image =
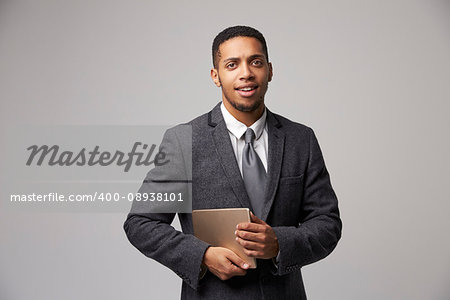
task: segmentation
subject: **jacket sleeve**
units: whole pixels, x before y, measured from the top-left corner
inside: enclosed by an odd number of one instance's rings
[[[155,202],[139,201],[135,199],[123,227],[130,243],[146,256],[155,260],[171,269],[189,285],[194,289],[198,288],[201,265],[204,253],[209,245],[198,239],[194,235],[177,231],[171,224],[175,216],[174,212],[165,213],[160,211],[168,208],[155,206]],[[180,141],[176,128],[167,130],[160,146],[160,152],[165,154],[170,164],[154,167],[147,175],[138,193],[142,194],[147,193],[188,191],[189,180],[179,180],[180,176],[186,179],[186,170],[182,170],[188,165],[183,160]]]
[[[304,266],[315,262],[325,257],[332,252],[341,236],[342,224],[338,207],[338,201],[335,193],[332,188],[330,180],[318,142],[312,129],[310,129],[309,148],[309,159],[304,176],[304,189],[298,226],[284,226],[272,227],[278,239],[280,252],[277,258],[277,268],[275,274],[280,275],[284,275],[299,269]]]

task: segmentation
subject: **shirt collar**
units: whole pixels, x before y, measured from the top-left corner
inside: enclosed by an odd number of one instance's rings
[[[227,128],[236,138],[240,139],[245,133],[247,129],[246,125],[239,121],[227,110],[222,101],[220,108]],[[255,132],[255,140],[258,140],[262,134],[265,126],[266,120],[266,108],[264,108],[264,111],[261,117],[256,121],[249,127]]]

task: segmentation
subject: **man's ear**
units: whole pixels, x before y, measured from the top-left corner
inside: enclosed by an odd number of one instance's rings
[[[221,86],[220,80],[219,78],[217,69],[213,69],[215,68],[211,69],[211,77],[216,86],[219,87]]]
[[[269,83],[272,79],[273,75],[273,70],[271,62],[268,63],[269,69],[269,74],[268,81]]]

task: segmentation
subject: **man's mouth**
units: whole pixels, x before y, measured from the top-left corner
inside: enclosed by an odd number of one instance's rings
[[[258,86],[257,85],[253,85],[251,86],[247,86],[236,88],[237,92],[243,97],[249,97],[253,96],[256,92],[256,90]]]

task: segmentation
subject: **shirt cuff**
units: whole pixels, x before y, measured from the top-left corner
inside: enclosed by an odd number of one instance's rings
[[[199,280],[200,280],[205,276],[208,269],[207,269],[206,265],[202,264],[201,263],[200,271]]]
[[[276,257],[272,258],[273,265],[278,269],[278,265],[280,252],[279,250],[278,253]]]

